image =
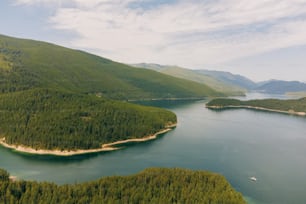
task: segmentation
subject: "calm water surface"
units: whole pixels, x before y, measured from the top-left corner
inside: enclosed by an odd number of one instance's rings
[[[8,170],[11,174],[23,179],[30,180],[49,181],[61,184],[87,181],[110,175],[126,175],[136,173],[148,167],[179,167],[213,171],[224,175],[233,186],[244,195],[249,203],[306,203],[306,118],[275,113],[247,110],[212,111],[205,108],[205,100],[197,102],[185,102],[177,103],[169,102],[157,103],[153,105],[165,107],[175,112],[178,117],[178,125],[176,129],[153,141],[135,145],[131,145],[127,148],[113,152],[64,158],[49,156],[37,156],[15,153],[0,146],[0,167]],[[252,94],[247,98],[260,98],[268,96]],[[257,177],[257,182],[253,182],[248,178],[253,176]]]

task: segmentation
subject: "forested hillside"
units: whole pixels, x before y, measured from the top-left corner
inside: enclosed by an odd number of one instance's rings
[[[206,85],[165,75],[151,70],[133,68],[129,66],[119,63],[94,55],[80,51],[70,49],[47,43],[29,40],[18,39],[0,35],[0,92],[4,93],[25,90],[32,88],[53,88],[67,90],[82,93],[96,93],[112,99],[141,99],[164,98],[200,98],[208,96],[213,96],[222,95]]]
[[[95,95],[86,95],[46,89],[34,89],[31,90],[0,95],[0,135],[5,138],[7,143],[12,144],[20,144],[38,149],[63,149],[67,150],[100,148],[103,143],[107,143],[125,139],[144,137],[165,128],[167,125],[176,124],[176,115],[169,111],[157,108],[141,106],[102,98]]]
[[[8,180],[8,175],[6,171],[0,169],[0,202],[9,204],[20,203],[20,204],[39,203],[46,203],[46,201],[51,204],[65,203],[94,203],[98,204],[103,203],[165,203],[187,203],[191,204],[193,203],[236,204],[245,203],[241,194],[235,191],[226,180],[223,176],[216,174],[203,171],[195,171],[180,169],[172,169],[152,168],[131,176],[116,176],[103,178],[99,180],[80,184],[59,186],[49,183],[41,183],[26,181],[20,181],[12,182]]]

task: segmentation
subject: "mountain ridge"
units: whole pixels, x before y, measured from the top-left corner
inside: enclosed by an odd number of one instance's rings
[[[24,90],[32,88],[54,88],[85,93],[96,93],[110,98],[123,100],[130,99],[155,98],[175,98],[202,97],[222,95],[211,88],[205,85],[191,81],[176,78],[153,71],[142,69],[136,69],[127,65],[123,64],[79,50],[75,50],[52,44],[39,41],[21,39],[0,35],[0,92],[10,92],[18,90]]]
[[[265,93],[276,94],[283,94],[295,92],[305,92],[306,90],[306,83],[301,82],[297,81],[293,81],[275,80],[270,80],[268,81],[260,82],[259,84],[254,90]]]
[[[154,70],[159,72],[165,74],[176,77],[193,81],[207,85],[211,87],[220,92],[224,92],[227,95],[243,95],[246,90],[245,88],[236,86],[237,85],[226,82],[221,79],[207,74],[202,72],[204,70],[193,70],[184,68],[177,66],[166,65],[162,65],[150,63],[142,63],[138,64],[133,64],[132,66],[140,68],[144,68]]]
[[[183,68],[178,66],[166,65],[162,65],[151,63],[141,63],[137,64],[133,64],[132,66],[155,70],[160,72],[166,74],[199,82],[210,86],[219,91],[223,91],[229,95],[238,95],[245,92],[250,91],[254,91],[266,93],[271,94],[286,94],[292,92],[306,92],[306,83],[301,82],[297,81],[273,80],[263,81],[259,82],[255,82],[248,78],[239,74],[233,74],[230,72],[213,70],[199,69],[191,69]]]

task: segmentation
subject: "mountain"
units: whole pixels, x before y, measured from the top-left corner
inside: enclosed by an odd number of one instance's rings
[[[139,63],[141,64],[135,64],[131,66],[143,68],[150,69],[172,76],[185,79],[208,85],[209,86],[220,92],[224,92],[228,95],[241,95],[256,85],[254,82],[240,75],[235,75],[228,72],[215,71],[203,70],[195,70],[187,69],[176,66],[167,66],[154,64]]]
[[[207,75],[219,80],[223,82],[224,83],[235,86],[244,88],[248,90],[249,90],[255,87],[256,85],[256,83],[249,79],[241,75],[233,74],[229,72],[220,71],[202,70],[194,70],[198,73]]]
[[[304,96],[306,91],[306,84],[301,82],[295,81],[272,80],[260,82],[257,83],[241,75],[233,74],[229,72],[208,70],[196,70],[186,69],[181,67],[175,66],[171,66],[155,64],[147,63],[142,63],[138,64],[133,64],[132,66],[154,70],[168,75],[193,81],[207,85],[220,92],[222,92],[228,95],[240,95],[248,91],[254,91],[266,93],[270,94],[303,93],[302,96]]]
[[[0,35],[0,92],[4,93],[35,88],[53,88],[83,93],[95,93],[113,99],[140,99],[163,98],[187,98],[212,96],[216,96],[221,94],[206,85],[165,75],[151,70],[142,69],[138,69],[78,50],[74,50],[55,45],[48,43],[30,40],[19,39]]]
[[[259,91],[264,93],[275,94],[285,94],[291,92],[305,92],[306,90],[306,84],[298,81],[288,81],[276,80],[272,80],[270,81],[262,82],[253,90]]]

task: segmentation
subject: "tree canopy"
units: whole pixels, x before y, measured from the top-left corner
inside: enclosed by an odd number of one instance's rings
[[[176,115],[169,111],[163,109],[152,107],[148,107],[106,99],[95,95],[89,95],[66,92],[49,89],[31,89],[31,90],[0,95],[0,135],[5,137],[6,142],[10,144],[20,144],[37,149],[57,149],[64,150],[87,149],[100,148],[102,144],[133,138],[139,138],[153,134],[176,122]]]
[[[262,99],[243,101],[235,99],[221,98],[217,98],[219,99],[214,99],[207,103],[206,106],[209,107],[227,108],[230,106],[244,106],[259,107],[269,109],[284,111],[285,111],[306,112],[306,98],[296,99],[285,100],[275,99]]]
[[[137,174],[129,176],[115,176],[103,178],[99,180],[80,184],[70,185],[64,185],[60,186],[45,182],[41,183],[26,181],[0,181],[0,201],[4,203],[18,203],[22,204],[35,203],[75,203],[83,204],[88,203],[152,203],[184,203],[233,204],[245,203],[241,194],[235,191],[223,176],[217,174],[204,171],[196,171],[174,168],[175,169],[151,168]]]

